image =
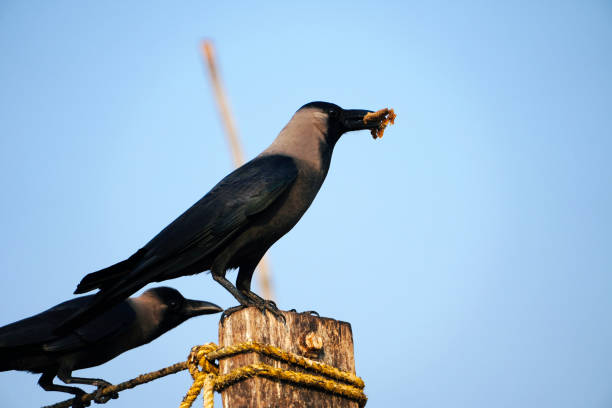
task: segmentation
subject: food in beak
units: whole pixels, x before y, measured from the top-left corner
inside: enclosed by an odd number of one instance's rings
[[[373,122],[380,122],[379,127],[371,129],[371,134],[374,139],[382,138],[385,129],[389,123],[393,125],[396,117],[393,109],[385,108],[375,112],[369,113],[364,116],[363,121],[364,123]]]

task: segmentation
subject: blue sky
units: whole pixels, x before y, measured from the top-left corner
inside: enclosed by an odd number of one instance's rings
[[[310,309],[353,324],[357,373],[364,378],[370,407],[401,405],[416,407],[542,407],[608,407],[612,402],[612,274],[612,164],[612,8],[609,2],[388,2],[383,5],[361,2],[245,3],[165,2],[3,2],[0,6],[0,271],[5,296],[0,300],[0,326],[31,315],[69,298],[81,276],[127,257],[205,193],[232,168],[230,158],[197,44],[205,37],[214,40],[223,78],[248,158],[265,149],[299,106],[313,100],[327,100],[348,108],[395,108],[399,118],[381,140],[373,141],[367,132],[348,134],[337,144],[330,173],[317,199],[298,225],[269,251],[280,308]],[[192,345],[216,340],[216,318],[202,317],[186,323],[147,346],[125,354],[103,366],[76,373],[118,382],[183,359]],[[0,373],[0,402],[3,406],[31,407],[60,401],[63,394],[42,392],[31,373]],[[191,381],[185,373],[122,394],[112,407],[130,407],[136,404],[177,405]],[[165,282],[188,296],[232,307],[234,299],[205,274]]]

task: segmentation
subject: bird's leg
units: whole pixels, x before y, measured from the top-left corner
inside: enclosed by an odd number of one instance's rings
[[[251,305],[258,306],[265,303],[265,299],[259,296],[250,290],[251,282],[254,271],[256,267],[257,263],[252,263],[248,264],[244,264],[240,266],[238,275],[236,281],[236,286],[242,295],[249,300]]]
[[[112,386],[112,384],[102,379],[92,378],[75,377],[71,376],[71,372],[64,369],[60,369],[57,374],[58,378],[67,384],[83,384],[95,386],[97,387],[96,395],[94,399],[95,402],[100,404],[108,402],[111,399],[117,399],[119,396],[117,392],[111,393],[107,395],[100,395],[102,390],[106,387]]]
[[[225,276],[219,275],[212,273],[213,279],[223,286],[227,290],[236,298],[241,305],[245,307],[250,306],[248,301],[229,280],[226,279]]]
[[[247,265],[241,265],[236,282],[236,287],[250,302],[253,306],[257,307],[265,314],[266,310],[273,314],[278,319],[286,323],[286,318],[281,312],[274,301],[264,299],[250,290],[251,281],[257,262]]]
[[[241,293],[225,276],[225,265],[221,266],[217,263],[212,266],[211,270],[211,274],[214,280],[220,284],[233,295],[240,304],[241,305],[229,308],[222,312],[220,319],[221,324],[223,324],[224,320],[230,315],[235,312],[249,306],[250,304],[248,299],[244,297]]]
[[[57,384],[53,384],[53,379],[57,373],[53,371],[45,371],[39,379],[38,384],[46,391],[57,391],[69,393],[74,395],[73,404],[73,408],[82,408],[90,405],[90,402],[85,403],[81,401],[82,396],[86,394],[85,390],[75,387],[64,386]]]

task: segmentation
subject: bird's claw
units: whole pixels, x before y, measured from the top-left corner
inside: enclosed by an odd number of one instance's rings
[[[107,402],[112,399],[117,399],[119,396],[118,392],[114,392],[103,395],[102,393],[105,387],[113,386],[112,384],[103,380],[96,383],[98,389],[95,391],[93,400],[98,404],[103,404]]]
[[[102,389],[98,389],[94,394],[95,395],[93,399],[97,404],[104,404],[108,402],[109,400],[113,399],[117,399],[120,395],[116,392],[111,393],[103,395],[102,394]]]
[[[270,304],[270,305],[278,310],[278,307],[274,300],[264,300],[264,302]]]
[[[309,311],[300,312],[303,314],[308,314],[318,317],[320,317],[320,315],[317,311],[313,310],[307,310]]]
[[[225,319],[231,315],[232,314],[249,306],[245,305],[239,305],[237,306],[231,307],[223,311],[220,318],[220,324],[223,326]]]
[[[242,294],[247,301],[248,306],[252,306],[256,307],[265,315],[266,310],[273,314],[277,319],[282,320],[283,324],[286,324],[286,319],[279,309],[276,303],[272,300],[268,300],[261,297],[255,293],[251,291],[243,291]]]
[[[253,306],[258,309],[265,315],[267,310],[269,312],[279,320],[286,324],[286,319],[282,312],[279,309],[274,301],[270,300],[264,300],[248,305],[240,305],[229,308],[223,311],[221,315],[220,320],[221,325],[223,325],[225,320],[232,314],[238,311],[248,307]]]
[[[302,314],[308,314],[313,315],[319,317],[320,317],[320,315],[317,311],[311,310],[300,312],[296,312],[298,311],[294,308],[295,309],[290,309],[289,312],[297,313]]]
[[[268,311],[279,320],[281,320],[286,326],[286,318],[284,315],[279,309],[274,301],[270,300],[264,300],[263,302],[255,306],[265,315],[266,310]]]
[[[83,395],[85,395],[84,391],[83,394],[78,394],[74,397],[72,404],[72,408],[82,408],[89,407],[91,404],[90,400],[86,402],[82,401],[82,399]]]

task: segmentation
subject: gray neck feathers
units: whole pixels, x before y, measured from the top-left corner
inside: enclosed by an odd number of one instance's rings
[[[327,114],[317,109],[303,109],[298,111],[281,131],[272,144],[265,150],[260,155],[280,154],[289,156],[318,170],[327,171],[331,154],[331,149],[326,140],[326,135],[328,124],[328,119]]]
[[[129,300],[137,315],[136,323],[138,326],[138,331],[142,337],[143,344],[151,341],[163,333],[160,330],[160,324],[163,317],[163,306],[158,299],[145,293],[139,297],[130,299]]]

